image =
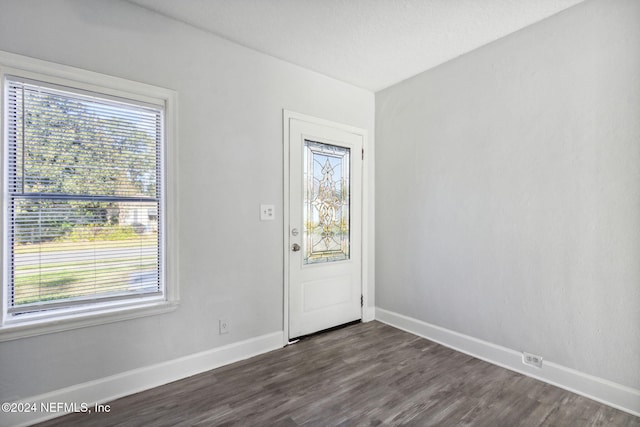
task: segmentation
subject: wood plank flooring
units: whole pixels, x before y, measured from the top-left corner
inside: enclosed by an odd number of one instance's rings
[[[46,422],[39,426],[334,426],[629,426],[640,426],[639,418],[555,387],[479,360],[424,339],[377,322],[353,325],[308,338],[294,345],[153,389],[110,402],[111,413],[73,414]]]

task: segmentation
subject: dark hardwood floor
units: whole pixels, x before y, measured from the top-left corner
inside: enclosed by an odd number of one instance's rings
[[[294,345],[153,389],[110,402],[111,413],[73,414],[46,422],[40,426],[260,426],[386,426],[390,425],[441,426],[640,426],[640,418],[530,378],[493,365],[377,322],[354,325],[307,338]]]

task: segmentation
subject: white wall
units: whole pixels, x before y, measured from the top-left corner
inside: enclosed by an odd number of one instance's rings
[[[558,15],[376,94],[376,305],[383,309],[516,350],[542,355],[545,360],[640,390],[640,3],[636,0],[589,0]]]
[[[283,325],[282,120],[282,108],[367,129],[373,142],[374,94],[252,51],[124,2],[92,0],[0,0],[0,50],[16,53],[177,90],[178,94],[179,208],[179,257],[181,305],[174,313],[0,343],[0,401],[17,400],[54,390],[282,330]],[[259,222],[259,203],[276,204],[277,221]],[[229,318],[231,333],[218,336],[218,318]],[[373,297],[373,279],[368,290]]]

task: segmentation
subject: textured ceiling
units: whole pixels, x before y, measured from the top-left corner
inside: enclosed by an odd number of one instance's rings
[[[253,49],[372,91],[380,90],[550,16],[584,0],[179,0],[127,0],[141,6],[192,25]]]

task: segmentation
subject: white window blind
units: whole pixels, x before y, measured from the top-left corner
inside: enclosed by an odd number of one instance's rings
[[[162,105],[149,104],[8,75],[5,79],[6,174],[5,183],[8,202],[5,215],[9,250],[6,312],[13,318],[46,311],[145,298],[161,298],[164,292],[162,256],[163,205],[162,200],[162,148],[164,109]]]

